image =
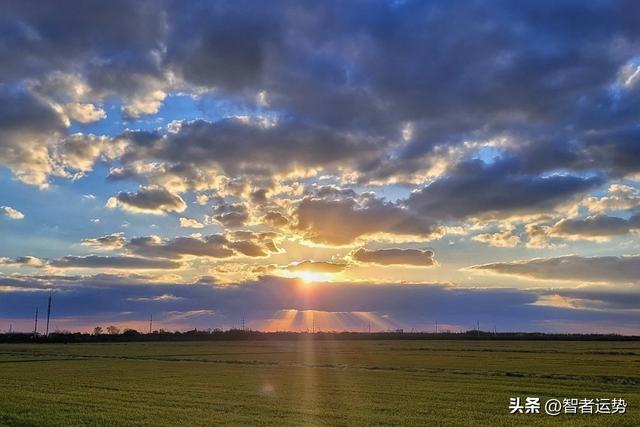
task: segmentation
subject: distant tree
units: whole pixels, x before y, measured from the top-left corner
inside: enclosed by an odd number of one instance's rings
[[[117,327],[113,325],[111,325],[107,327],[107,333],[111,335],[116,335],[120,334],[120,329]]]
[[[137,330],[133,329],[125,329],[122,335],[125,336],[132,337],[139,336],[140,334]]]
[[[103,328],[100,326],[96,326],[93,331],[95,336],[100,335],[103,333]]]

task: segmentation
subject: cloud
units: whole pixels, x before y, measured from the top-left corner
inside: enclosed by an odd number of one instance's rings
[[[119,249],[124,247],[127,241],[123,233],[116,233],[107,235],[96,238],[90,238],[82,239],[81,243],[84,245],[89,246],[96,248],[109,249]]]
[[[199,222],[195,219],[180,217],[179,220],[179,224],[181,228],[204,228],[204,224],[203,224]]]
[[[362,133],[343,133],[321,125],[314,125],[307,122],[289,118],[272,119],[249,117],[231,117],[215,122],[201,120],[180,122],[177,131],[154,135],[150,138],[140,138],[149,133],[141,132],[129,132],[130,142],[125,160],[134,161],[151,157],[169,162],[189,176],[202,174],[209,170],[216,170],[229,177],[246,175],[256,177],[269,177],[277,173],[285,174],[301,167],[329,167],[359,160],[378,151],[379,138]]]
[[[534,248],[538,249],[543,248],[549,248],[557,245],[550,240],[552,240],[551,231],[552,227],[541,223],[530,223],[525,225],[525,232],[528,238],[526,245],[529,248]]]
[[[122,144],[112,140],[107,137],[99,137],[92,135],[85,135],[77,133],[64,138],[61,142],[57,152],[59,161],[63,163],[68,170],[75,172],[84,173],[92,170],[94,164],[98,158],[102,158],[106,160],[110,160],[121,154],[123,148]]]
[[[21,220],[25,217],[23,213],[9,206],[1,206],[0,209],[3,215],[10,219],[15,220]]]
[[[422,218],[397,205],[369,196],[361,198],[351,197],[333,200],[315,197],[306,197],[296,206],[295,215],[297,222],[294,227],[303,233],[306,238],[314,242],[338,245],[350,244],[362,236],[380,233],[419,236],[425,239],[439,234],[441,230],[433,220]]]
[[[556,236],[561,236],[571,238],[593,239],[606,238],[628,234],[631,230],[640,228],[640,215],[635,215],[627,219],[603,215],[595,215],[584,218],[578,218],[564,219],[555,224],[550,233]]]
[[[108,98],[120,101],[125,120],[156,113],[168,97],[179,92],[199,97],[200,103],[224,101],[243,114],[214,121],[182,122],[176,132],[164,135],[148,147],[133,145],[125,159],[155,159],[197,175],[214,168],[228,176],[266,176],[302,168],[323,168],[353,173],[360,182],[406,179],[433,167],[435,154],[462,148],[471,141],[509,137],[514,141],[511,153],[520,156],[532,175],[561,168],[604,171],[612,175],[634,173],[639,165],[633,143],[637,134],[637,52],[633,50],[640,36],[628,19],[637,12],[635,4],[598,4],[583,10],[576,18],[573,3],[550,7],[545,3],[464,6],[414,2],[369,4],[328,2],[305,9],[286,2],[275,7],[239,2],[221,7],[140,1],[133,4],[107,3],[88,11],[81,4],[70,4],[63,12],[54,6],[10,5],[4,12],[3,31],[12,42],[0,55],[4,67],[0,79],[6,86],[25,86],[43,101],[42,122],[49,132],[37,133],[33,147],[45,147],[32,154],[41,163],[28,163],[25,152],[1,160],[21,179],[41,187],[58,172],[46,159],[46,137],[65,132],[64,116],[83,122],[101,118],[98,106]],[[542,34],[551,49],[531,49]],[[34,121],[21,130],[30,133],[41,126]]]
[[[477,160],[472,160],[458,164],[448,175],[411,194],[406,203],[409,208],[426,217],[442,219],[460,219],[470,217],[506,217],[517,214],[526,214],[544,212],[564,203],[569,199],[603,183],[603,178],[599,176],[585,177],[566,175],[552,175],[547,177],[533,176],[525,174],[518,159],[506,158],[490,164]]]
[[[248,231],[237,231],[232,233],[222,234],[213,234],[200,237],[179,237],[172,239],[162,239],[157,236],[149,236],[132,238],[123,246],[126,250],[141,256],[169,258],[173,259],[185,256],[220,258],[228,258],[233,256],[264,257],[280,252],[276,244],[279,235],[270,232],[259,233]]]
[[[72,120],[85,124],[101,120],[107,117],[104,110],[90,103],[82,103],[74,102],[65,105],[64,110],[67,116]]]
[[[36,257],[30,256],[21,256],[23,257],[18,257],[14,259],[0,257],[0,265],[13,266],[23,266],[36,267],[40,267],[44,265],[42,260]]]
[[[66,134],[66,125],[63,115],[50,104],[25,89],[12,89],[3,84],[0,88],[0,164],[9,168],[18,179],[26,183],[44,188],[48,186],[49,175],[60,175],[64,172],[56,168],[52,147]]]
[[[50,261],[49,265],[59,268],[96,268],[119,269],[176,269],[181,267],[181,263],[173,261],[167,260],[150,259],[130,256],[102,256],[90,255],[88,256],[67,256]]]
[[[287,270],[294,272],[303,272],[326,273],[337,273],[342,271],[347,268],[347,264],[342,263],[322,262],[307,260],[287,266]]]
[[[134,301],[152,301],[167,302],[176,301],[184,298],[178,297],[174,295],[165,293],[160,295],[149,297],[145,297],[129,298],[129,300]]]
[[[243,204],[222,204],[215,207],[214,206],[212,218],[225,227],[232,228],[237,228],[245,225],[249,218],[249,213],[247,207]]]
[[[549,280],[562,280],[580,282],[637,283],[640,279],[640,256],[618,256],[586,257],[571,255],[554,258],[541,258],[529,260],[500,263],[492,263],[470,267],[472,270],[523,277],[523,278]]]
[[[277,228],[283,227],[289,223],[289,221],[286,216],[285,216],[279,212],[273,211],[269,211],[264,215],[263,220],[264,223],[270,226]]]
[[[382,265],[403,265],[426,266],[432,266],[436,264],[433,251],[429,250],[411,249],[402,249],[394,248],[374,250],[369,250],[364,248],[360,248],[350,254],[352,259],[359,262],[368,263],[372,263]]]
[[[585,198],[582,202],[591,214],[605,214],[611,211],[623,211],[635,208],[640,206],[640,191],[634,187],[618,184],[611,184],[608,189],[607,195],[602,197],[596,197],[592,196]]]
[[[512,230],[506,230],[506,231],[494,233],[485,233],[476,235],[472,237],[472,240],[481,242],[489,244],[490,246],[507,248],[511,248],[517,246],[520,242],[520,237]]]
[[[166,93],[161,90],[154,90],[144,93],[136,97],[131,98],[127,105],[123,106],[122,110],[126,117],[131,118],[138,118],[142,116],[157,113],[162,105],[166,97]]]
[[[162,214],[170,212],[181,212],[185,210],[187,206],[183,199],[178,195],[174,194],[163,188],[152,186],[148,187],[140,187],[138,191],[134,193],[128,192],[120,192],[117,196],[109,198],[106,205],[109,208],[121,208],[127,211],[135,213]]]

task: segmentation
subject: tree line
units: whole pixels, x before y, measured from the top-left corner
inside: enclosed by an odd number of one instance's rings
[[[115,326],[109,326],[105,328],[99,327],[94,328],[93,333],[58,331],[51,333],[47,336],[41,334],[25,333],[8,333],[0,334],[0,343],[71,343],[116,342],[183,341],[263,340],[331,339],[340,340],[539,340],[604,341],[640,341],[640,336],[633,336],[613,334],[558,334],[515,332],[501,332],[497,333],[480,331],[430,333],[424,332],[322,332],[267,332],[237,329],[231,329],[225,330],[219,329],[180,331],[173,331],[157,330],[150,333],[142,333],[134,329],[127,329],[121,330]]]

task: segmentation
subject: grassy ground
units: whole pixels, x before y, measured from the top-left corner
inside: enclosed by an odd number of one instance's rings
[[[237,342],[88,344],[84,345],[0,345],[0,425],[21,425],[343,425],[640,425],[640,343],[582,342],[394,341],[335,341]],[[579,415],[552,417],[545,415],[509,415],[508,399],[517,396],[539,396],[543,402],[550,398],[623,398],[628,402],[627,415]]]

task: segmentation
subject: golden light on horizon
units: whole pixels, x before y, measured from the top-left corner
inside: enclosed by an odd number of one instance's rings
[[[325,282],[329,281],[333,278],[334,274],[330,273],[321,272],[305,271],[300,271],[295,273],[295,277],[301,279],[304,283]]]
[[[334,312],[319,310],[309,310],[288,309],[284,310],[280,310],[260,328],[261,330],[274,332],[277,331],[306,331],[310,332],[331,331],[357,331],[362,332],[373,331],[371,332],[391,330],[397,327],[393,321],[371,312],[356,311],[352,312]]]

